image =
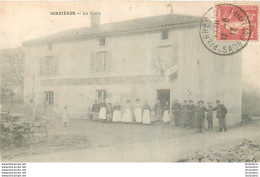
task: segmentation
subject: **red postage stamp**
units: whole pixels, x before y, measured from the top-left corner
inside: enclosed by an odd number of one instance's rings
[[[242,9],[247,15],[250,21],[251,29],[251,33],[249,41],[250,40],[257,41],[258,39],[258,6],[256,5],[240,5],[239,7],[243,8]]]
[[[216,6],[216,40],[219,41],[241,41],[258,40],[258,6],[254,5],[242,5],[238,6],[226,4],[222,4],[224,5],[220,5]]]

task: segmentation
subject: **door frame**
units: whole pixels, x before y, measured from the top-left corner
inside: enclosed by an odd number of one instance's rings
[[[165,88],[161,89],[157,89],[156,94],[157,94],[156,97],[156,102],[157,102],[159,94],[159,91],[168,91],[169,93],[169,102],[168,102],[170,106],[171,104],[171,89],[169,88],[163,89]],[[160,100],[161,102],[162,104],[162,100]]]

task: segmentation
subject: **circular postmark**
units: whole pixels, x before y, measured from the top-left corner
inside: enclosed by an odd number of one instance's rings
[[[244,11],[239,7],[235,5],[227,4],[219,4],[214,7],[210,8],[205,14],[202,19],[200,27],[200,37],[203,44],[208,50],[218,55],[231,55],[243,49],[247,44],[251,34],[251,25],[248,17]]]

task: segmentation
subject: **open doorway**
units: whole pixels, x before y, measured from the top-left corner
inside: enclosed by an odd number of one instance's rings
[[[101,101],[102,100],[106,100],[106,90],[96,90],[96,94],[97,100]]]
[[[164,106],[166,102],[168,102],[170,106],[170,89],[158,89],[157,92],[157,100],[160,100],[161,104]]]

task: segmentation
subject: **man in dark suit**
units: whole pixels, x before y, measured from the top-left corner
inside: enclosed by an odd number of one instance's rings
[[[181,109],[181,105],[182,104],[178,103],[178,100],[174,100],[174,103],[172,105],[172,109],[171,107],[172,111],[171,123],[170,123],[172,127],[173,125],[173,121],[175,124],[175,126],[180,126],[180,117]]]
[[[99,103],[98,105],[97,100],[95,100],[94,104],[92,106],[92,119],[93,121],[97,121],[98,119],[100,108]]]
[[[158,100],[154,107],[155,113],[156,122],[157,121],[162,121],[162,116],[163,114],[162,109],[162,105],[160,101],[161,100]]]
[[[198,126],[197,124],[198,128],[197,133],[203,133],[202,128],[203,130],[205,117],[205,113],[207,110],[205,106],[204,107],[204,103],[203,101],[199,101],[198,103],[197,112],[196,110],[197,114],[197,120]]]
[[[227,131],[226,120],[227,109],[226,108],[222,103],[221,105],[219,100],[217,100],[216,103],[217,106],[213,109],[213,111],[217,111],[217,115],[216,118],[218,118],[219,122],[219,132],[223,132],[222,131],[223,128],[225,133]]]
[[[208,130],[212,129],[211,130],[213,129],[213,108],[210,102],[208,102],[208,104],[207,111],[208,109],[207,114],[208,128]]]
[[[196,107],[195,106],[193,103],[193,100],[189,100],[188,110],[189,116],[189,125],[191,128],[195,128],[197,126],[195,118]]]

